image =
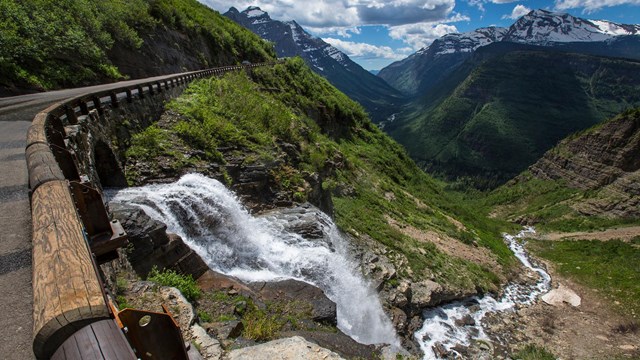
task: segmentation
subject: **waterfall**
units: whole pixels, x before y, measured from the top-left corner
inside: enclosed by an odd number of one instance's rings
[[[285,229],[285,220],[272,217],[254,217],[242,206],[237,197],[218,181],[198,174],[187,174],[174,183],[123,189],[112,195],[112,201],[138,206],[151,217],[166,224],[169,231],[179,234],[187,244],[202,257],[211,269],[249,282],[294,279],[312,284],[322,289],[337,306],[338,328],[359,342],[367,344],[385,343],[400,346],[390,321],[384,312],[376,293],[360,274],[356,262],[349,256],[347,242],[329,217],[324,214],[320,214],[325,242],[306,238]]]
[[[425,320],[423,326],[415,335],[425,355],[424,359],[439,359],[433,348],[438,344],[448,351],[456,352],[452,348],[457,344],[466,346],[470,345],[472,339],[489,340],[481,324],[482,320],[487,313],[492,312],[513,310],[518,305],[530,305],[541,295],[550,290],[551,278],[547,272],[542,268],[532,264],[522,243],[518,240],[535,231],[532,227],[527,227],[515,236],[507,234],[503,235],[505,241],[516,257],[524,266],[538,274],[538,279],[535,284],[526,285],[520,284],[510,284],[506,286],[502,297],[497,299],[489,295],[481,297],[473,297],[469,299],[452,303],[429,310],[424,313]]]

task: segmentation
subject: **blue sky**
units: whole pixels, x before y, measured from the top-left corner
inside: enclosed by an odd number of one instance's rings
[[[520,16],[532,9],[544,9],[560,12],[567,12],[575,16],[597,20],[608,20],[619,23],[640,24],[640,0],[527,0],[523,1],[503,0],[322,0],[310,1],[288,0],[198,0],[223,13],[233,6],[241,11],[250,6],[258,6],[277,20],[295,20],[308,31],[337,47],[366,69],[379,69],[394,61],[402,59],[447,33],[472,31],[476,28],[490,26],[509,26]]]

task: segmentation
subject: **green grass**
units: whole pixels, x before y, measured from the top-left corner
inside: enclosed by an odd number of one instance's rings
[[[552,353],[548,351],[543,347],[535,345],[529,344],[524,348],[513,355],[514,360],[555,360],[556,358]]]
[[[580,241],[531,241],[529,247],[536,255],[554,262],[560,274],[571,278],[590,288],[595,289],[611,303],[613,308],[623,315],[637,320],[640,316],[640,262],[640,250],[637,246],[618,240],[603,241],[591,240],[582,240]]]
[[[202,293],[196,282],[191,275],[186,275],[180,274],[172,270],[166,269],[160,272],[155,266],[148,275],[147,280],[155,282],[163,286],[168,286],[177,288],[185,297],[188,301],[194,301],[201,297]]]

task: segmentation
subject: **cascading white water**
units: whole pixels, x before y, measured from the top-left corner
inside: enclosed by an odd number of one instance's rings
[[[294,279],[310,283],[322,289],[329,298],[337,304],[338,328],[358,341],[367,344],[387,343],[398,347],[399,343],[392,324],[382,309],[378,296],[359,273],[356,264],[349,256],[346,241],[328,216],[322,214],[323,231],[327,241],[313,241],[288,231],[282,221],[273,217],[259,218],[251,216],[234,195],[219,182],[198,174],[189,174],[174,183],[123,189],[112,195],[112,201],[138,206],[154,219],[164,222],[169,230],[181,236],[187,244],[203,258],[212,269],[248,282]]]
[[[532,264],[527,255],[523,244],[517,240],[536,231],[531,227],[527,227],[515,236],[507,234],[502,235],[509,247],[524,266],[540,275],[538,281],[533,285],[511,284],[504,289],[504,295],[498,300],[491,296],[475,297],[462,301],[452,303],[424,312],[424,326],[414,334],[425,354],[424,359],[439,359],[434,351],[434,347],[439,344],[449,352],[457,344],[468,346],[472,339],[488,340],[481,323],[487,313],[494,312],[512,310],[518,305],[530,305],[541,295],[550,289],[551,278],[545,270]],[[469,316],[474,322],[468,321]]]

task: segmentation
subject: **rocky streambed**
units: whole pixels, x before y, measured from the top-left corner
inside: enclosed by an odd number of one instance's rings
[[[415,334],[425,355],[425,359],[478,357],[483,352],[491,358],[494,354],[493,347],[503,345],[504,340],[495,334],[489,335],[485,329],[488,325],[484,318],[495,318],[498,312],[513,312],[520,307],[530,305],[536,301],[539,296],[549,291],[551,284],[551,277],[542,266],[534,265],[525,250],[523,243],[519,240],[536,231],[532,228],[528,227],[514,236],[504,233],[504,238],[508,245],[525,269],[529,272],[524,281],[509,284],[505,287],[501,296],[486,295],[482,297],[473,297],[428,310],[424,314],[424,323],[422,328]]]

